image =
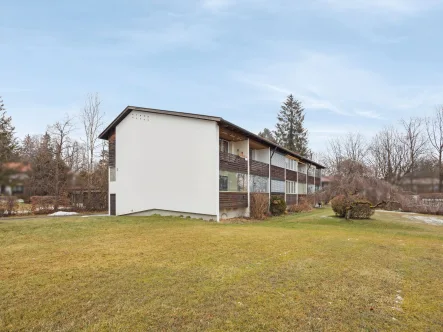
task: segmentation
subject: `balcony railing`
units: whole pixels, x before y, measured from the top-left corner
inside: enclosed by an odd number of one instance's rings
[[[220,152],[220,170],[235,172],[243,173],[247,173],[248,171],[248,164],[246,159],[233,154],[232,154],[225,152]]]
[[[250,160],[250,174],[264,177],[269,177],[269,164],[264,163],[259,161],[254,160]]]

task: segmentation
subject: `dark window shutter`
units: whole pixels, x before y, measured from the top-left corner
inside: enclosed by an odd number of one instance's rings
[[[116,194],[111,194],[110,197],[110,215],[111,215],[115,216],[116,214]]]

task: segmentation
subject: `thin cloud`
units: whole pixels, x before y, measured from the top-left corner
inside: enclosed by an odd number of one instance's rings
[[[265,63],[259,63],[247,73],[242,73],[243,78],[240,82],[247,84],[256,89],[259,97],[263,99],[263,94],[267,94],[274,99],[282,101],[287,94],[292,93],[304,103],[305,108],[328,111],[344,116],[362,117],[374,119],[384,119],[383,113],[392,118],[395,113],[403,115],[406,109],[410,114],[418,109],[425,111],[432,110],[432,106],[436,103],[443,90],[442,86],[427,86],[423,85],[411,86],[390,82],[390,80],[376,72],[360,66],[352,61],[348,56],[327,54],[318,52],[308,52],[304,51],[294,55],[294,61],[287,62]]]
[[[382,119],[382,116],[376,112],[374,111],[369,111],[359,110],[361,111],[356,111],[355,113],[362,117],[373,119]]]
[[[319,0],[323,3],[334,9],[345,10],[372,11],[383,13],[409,14],[413,14],[430,9],[443,2],[440,0]]]
[[[217,11],[228,7],[236,3],[235,2],[234,0],[203,0],[202,2],[202,6],[207,9],[213,11]]]

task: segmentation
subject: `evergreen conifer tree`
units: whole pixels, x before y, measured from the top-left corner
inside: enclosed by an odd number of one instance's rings
[[[304,156],[307,156],[309,152],[308,145],[308,133],[304,126],[304,110],[300,101],[295,99],[291,93],[281,107],[278,117],[278,122],[274,133],[277,143],[290,150],[298,153]]]

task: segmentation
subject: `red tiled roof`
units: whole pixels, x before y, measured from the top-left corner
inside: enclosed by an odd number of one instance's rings
[[[31,166],[32,165],[19,162],[11,162],[4,164],[5,168],[9,170],[14,170],[20,173],[25,173],[31,170]]]

